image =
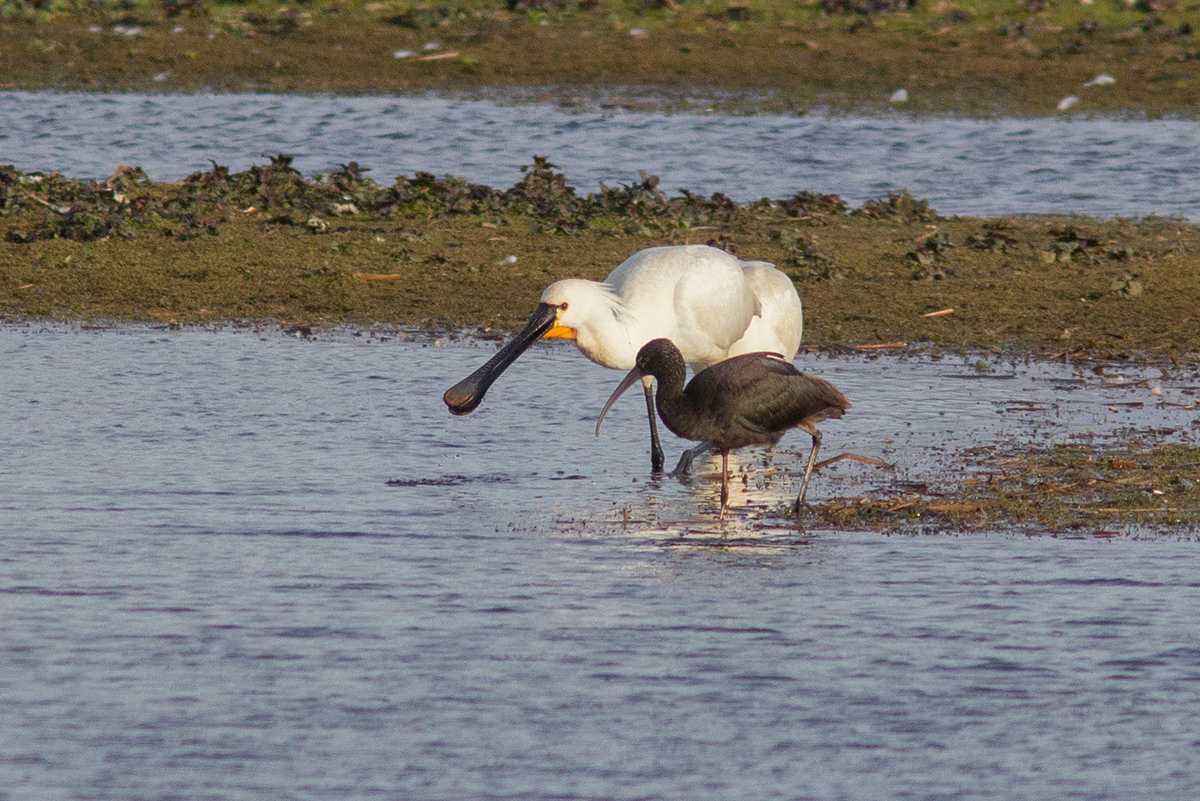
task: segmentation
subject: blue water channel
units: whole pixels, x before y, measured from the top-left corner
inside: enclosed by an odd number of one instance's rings
[[[67,176],[103,179],[120,165],[141,166],[156,180],[171,181],[219,163],[239,171],[280,152],[292,155],[303,174],[326,173],[352,160],[371,168],[381,184],[420,171],[454,175],[502,189],[514,185],[535,154],[549,156],[581,193],[598,191],[600,185],[636,184],[641,170],[660,176],[664,191],[721,192],[741,202],[790,197],[799,190],[839,194],[855,205],[906,188],[945,214],[978,215],[1057,213],[1135,217],[1157,214],[1200,219],[1200,124],[1194,121],[1042,118],[987,120],[912,117],[902,113],[876,117],[703,113],[657,114],[588,105],[574,108],[442,97],[342,97],[248,94],[154,95],[0,91],[0,161],[25,170],[58,170]]]

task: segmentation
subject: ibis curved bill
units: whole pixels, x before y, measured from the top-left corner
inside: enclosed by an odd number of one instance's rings
[[[770,351],[790,361],[798,351],[803,331],[802,303],[791,279],[768,262],[742,261],[724,251],[703,245],[653,247],[637,252],[611,272],[604,282],[576,279],[559,280],[547,287],[527,325],[485,364],[443,394],[450,413],[464,416],[478,407],[490,386],[517,357],[540,338],[571,338],[583,354],[592,361],[608,368],[628,370],[634,366],[639,349],[652,339],[667,338],[676,344],[684,361],[698,371],[729,358],[745,353]],[[652,390],[648,382],[645,390],[652,437],[652,468],[658,471],[664,460],[657,436]]]
[[[619,397],[637,382],[658,381],[657,410],[667,428],[682,438],[709,443],[722,454],[721,517],[728,503],[728,454],[732,450],[749,445],[774,445],[790,428],[799,428],[810,435],[813,443],[794,509],[799,516],[822,437],[815,424],[831,418],[839,418],[852,406],[838,388],[826,380],[799,371],[790,363],[771,353],[748,353],[731,358],[699,372],[685,386],[686,372],[683,355],[668,339],[654,339],[640,349],[635,365],[610,396],[597,420],[596,433],[598,437],[605,416]]]

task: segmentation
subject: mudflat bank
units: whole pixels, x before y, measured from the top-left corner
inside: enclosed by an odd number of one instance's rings
[[[327,176],[302,177],[285,155],[237,174],[218,166],[173,184],[151,183],[137,168],[124,168],[101,184],[0,168],[0,310],[9,317],[120,319],[196,323],[224,320],[417,325],[504,331],[523,322],[546,284],[568,275],[599,279],[636,250],[660,244],[711,243],[747,258],[770,260],[794,278],[806,305],[806,344],[812,347],[877,346],[900,342],[954,349],[1027,351],[1042,358],[1074,354],[1149,361],[1194,361],[1200,353],[1200,227],[1177,219],[1106,220],[1077,217],[943,218],[924,201],[900,191],[853,208],[837,196],[802,192],[790,197],[738,205],[722,195],[666,194],[649,174],[640,182],[584,194],[544,158],[526,166],[523,179],[505,190],[419,172],[384,186],[354,162]]]
[[[866,110],[895,106],[921,113],[984,115],[1037,115],[1058,113],[1195,114],[1200,104],[1200,40],[1194,27],[1197,5],[1183,0],[1049,2],[997,0],[810,0],[802,4],[763,0],[635,0],[455,0],[451,2],[324,0],[221,2],[182,0],[69,3],[59,0],[6,0],[0,7],[0,87],[172,91],[376,92],[520,90],[535,97],[607,96],[612,103],[659,106],[699,101],[748,110]]]

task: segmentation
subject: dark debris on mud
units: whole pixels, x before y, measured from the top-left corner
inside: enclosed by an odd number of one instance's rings
[[[1032,534],[1104,534],[1113,536],[1139,532],[1200,533],[1200,446],[1185,443],[1144,447],[1073,445],[1009,448],[990,446],[966,449],[959,453],[953,470],[957,478],[946,477],[934,483],[896,481],[876,492],[831,500],[816,507],[813,514],[819,525],[905,532],[1017,530]]]
[[[103,182],[70,179],[58,173],[20,172],[11,165],[0,166],[0,215],[24,215],[4,231],[6,241],[25,244],[57,238],[83,242],[148,233],[180,238],[217,234],[231,210],[271,212],[267,225],[304,226],[318,233],[327,230],[326,218],[360,214],[382,219],[400,215],[447,217],[462,215],[517,214],[533,219],[544,233],[576,233],[593,228],[598,219],[621,219],[630,231],[636,231],[640,220],[687,227],[727,222],[739,211],[739,205],[720,192],[704,198],[685,189],[672,198],[659,187],[659,177],[642,172],[639,181],[581,195],[546,157],[535,156],[519,182],[504,191],[451,176],[439,177],[425,171],[398,177],[387,187],[366,176],[370,169],[351,161],[327,176],[306,179],[292,166],[292,156],[279,154],[238,174],[214,162],[212,170],[195,172],[174,185],[152,184],[141,168],[123,166]],[[849,210],[838,196],[804,193],[776,202],[788,217],[803,218]],[[914,204],[936,217],[926,202],[916,202],[906,191],[883,201],[871,201],[857,213],[875,216],[901,216]]]

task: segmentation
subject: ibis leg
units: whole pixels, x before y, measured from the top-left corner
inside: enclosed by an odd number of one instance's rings
[[[722,451],[722,465],[721,482],[720,505],[719,519],[723,519],[724,514],[727,506],[729,494],[728,485],[728,451]]]
[[[651,449],[652,473],[658,473],[662,471],[665,457],[659,439],[657,427],[657,414],[651,385],[645,384],[644,389],[648,412],[651,437]]]
[[[800,514],[805,500],[807,488],[816,460],[817,454],[823,437],[815,427],[810,429],[806,429],[812,438],[813,444],[804,474],[799,492],[794,507],[794,512],[798,518]]]

